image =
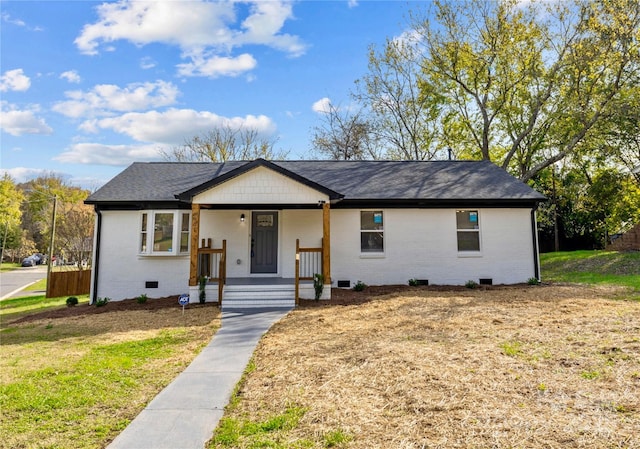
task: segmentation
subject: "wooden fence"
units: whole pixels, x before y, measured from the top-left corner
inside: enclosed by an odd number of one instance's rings
[[[90,293],[91,270],[76,270],[74,271],[60,271],[62,272],[51,271],[51,277],[47,285],[46,298],[88,294]]]

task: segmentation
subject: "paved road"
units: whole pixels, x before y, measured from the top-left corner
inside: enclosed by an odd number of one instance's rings
[[[34,267],[24,267],[11,271],[0,273],[0,300],[13,296],[27,286],[41,279],[46,278],[47,268],[46,264]]]

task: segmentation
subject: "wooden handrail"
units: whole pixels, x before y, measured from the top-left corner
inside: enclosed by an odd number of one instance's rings
[[[222,251],[219,263],[219,268],[218,272],[219,276],[218,285],[218,306],[220,307],[222,306],[223,294],[224,286],[226,282],[226,240],[222,240]]]
[[[224,286],[226,282],[226,240],[222,240],[222,248],[212,248],[212,239],[202,239],[202,246],[197,251],[197,270],[198,276],[207,276],[210,281],[218,282],[218,305],[221,306]],[[212,276],[211,270],[213,267],[210,258],[206,263],[206,267],[201,266],[202,259],[201,256],[206,255],[210,257],[215,254],[219,255],[218,260],[218,265],[217,276]]]
[[[321,247],[300,247],[299,239],[296,239],[295,266],[295,302],[297,306],[299,303],[299,285],[301,280],[314,280],[314,273],[310,276],[300,276],[300,268],[301,254],[305,253],[309,254],[316,253],[320,254],[320,273],[322,273],[323,263],[324,258],[323,257],[324,245]]]

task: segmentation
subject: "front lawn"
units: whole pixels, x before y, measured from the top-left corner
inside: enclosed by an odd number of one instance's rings
[[[0,448],[104,448],[142,410],[147,403],[187,366],[204,345],[208,343],[219,326],[219,312],[217,307],[196,305],[186,309],[184,315],[176,300],[168,307],[154,308],[153,298],[143,305],[130,300],[128,310],[118,309],[119,304],[112,303],[100,309],[88,305],[86,296],[80,296],[80,305],[68,309],[65,304],[66,298],[25,297],[0,302],[0,371],[2,375],[0,386]],[[74,316],[56,318],[56,314],[64,315],[73,312]],[[35,312],[37,320],[19,321],[33,317]]]
[[[576,286],[528,286],[438,291],[429,287],[383,296],[370,302],[357,305],[298,308],[274,326],[260,342],[249,371],[208,446],[213,448],[444,448],[640,448],[640,302],[619,300],[619,288]]]
[[[548,253],[540,254],[541,261],[542,277],[544,281],[595,284],[623,285],[640,292],[640,252],[590,251],[581,251]]]

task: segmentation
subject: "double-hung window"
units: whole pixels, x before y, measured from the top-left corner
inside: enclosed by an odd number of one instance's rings
[[[139,252],[146,255],[171,255],[188,254],[189,250],[190,237],[190,213],[179,211],[146,211],[142,213],[141,220],[140,245]]]
[[[480,252],[480,232],[479,215],[478,210],[457,210],[456,213],[457,235],[458,252]]]
[[[361,253],[384,253],[384,228],[383,211],[361,211]]]

